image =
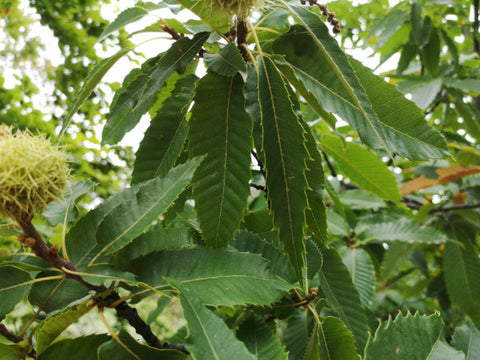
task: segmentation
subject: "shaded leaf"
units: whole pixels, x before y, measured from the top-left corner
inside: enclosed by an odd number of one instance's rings
[[[188,132],[187,113],[188,107],[192,99],[195,83],[198,78],[194,75],[189,75],[184,78],[179,79],[176,84],[171,96],[166,99],[154,118],[152,118],[150,125],[146,132],[137,152],[132,177],[132,185],[156,177],[163,177],[172,167],[182,151]]]
[[[465,355],[465,360],[474,360],[480,358],[480,331],[476,328],[474,324],[469,321],[468,323],[456,328],[452,338],[452,344],[458,349],[462,350]]]
[[[366,313],[361,304],[359,293],[353,284],[350,274],[337,252],[333,249],[322,249],[323,259],[323,265],[319,275],[320,279],[320,286],[327,299],[327,300],[333,311],[337,312],[341,320],[353,334],[357,346],[362,352],[367,342],[369,327]]]
[[[480,277],[477,275],[480,274],[480,259],[478,253],[473,246],[470,239],[459,226],[453,227],[449,229],[453,241],[448,241],[445,245],[443,257],[443,262],[446,286],[449,297],[459,308],[473,320],[477,327],[480,326],[480,308],[478,305],[480,302]]]
[[[160,90],[167,78],[171,76],[173,72],[183,73],[194,57],[198,52],[210,34],[202,32],[197,34],[191,39],[184,37],[175,42],[167,52],[157,61],[153,63],[147,74],[141,73],[128,83],[126,88],[115,98],[110,110],[106,124],[103,130],[102,141],[103,144],[114,144],[120,141],[128,131],[130,131],[138,122],[143,114],[147,112],[155,99],[156,93]]]
[[[11,343],[7,344],[7,343],[0,342],[0,358],[3,360],[13,360],[24,359],[27,354],[31,352],[31,345],[27,341],[23,341],[19,343]]]
[[[91,310],[93,308],[85,303],[82,303],[63,310],[61,312],[57,313],[43,321],[37,328],[35,332],[36,338],[36,348],[38,355],[45,351],[56,338],[69,326]]]
[[[263,318],[258,315],[253,315],[240,325],[236,335],[239,339],[244,342],[249,352],[255,355],[257,360],[287,360],[287,354],[275,333],[275,329],[272,323],[267,323],[264,318]]]
[[[186,249],[177,251],[164,251],[150,254],[134,261],[129,269],[138,276],[139,280],[155,287],[166,284],[162,277],[173,278],[181,282],[183,286],[193,292],[203,304],[215,306],[230,306],[247,304],[264,305],[272,304],[288,293],[293,286],[278,279],[270,270],[268,261],[256,254],[241,253],[220,249]]]
[[[250,156],[252,125],[252,121],[245,109],[245,101],[243,93],[244,84],[239,75],[235,77],[226,77],[213,73],[209,73],[199,81],[194,98],[195,104],[192,110],[189,139],[190,151],[191,156],[207,155],[195,173],[192,184],[195,205],[206,245],[210,247],[226,247],[232,238],[234,233],[238,228],[247,204],[247,198],[250,192],[249,184],[250,174]]]
[[[314,324],[313,317],[310,311],[303,308],[301,308],[296,310],[294,314],[288,319],[287,326],[285,332],[285,345],[289,353],[288,360],[303,360],[303,356],[307,349],[307,344],[310,338],[315,325]]]
[[[303,240],[305,217],[304,213],[307,206],[306,194],[305,163],[308,157],[303,134],[303,129],[293,109],[285,83],[269,58],[259,58],[259,98],[262,116],[262,136],[263,140],[262,149],[265,158],[266,178],[269,199],[275,222],[279,229],[279,236],[285,248],[298,280],[303,284],[305,265],[304,255],[305,247]]]
[[[351,275],[353,283],[358,291],[362,305],[367,306],[367,307],[372,304],[375,288],[375,269],[371,258],[367,251],[361,248],[355,247],[352,248],[348,247],[344,247],[340,252],[343,262],[348,269]]]
[[[196,296],[196,292],[183,286],[180,282],[172,279],[168,279],[169,283],[174,287],[180,291],[180,301],[183,309],[183,313],[187,323],[189,334],[185,344],[187,349],[192,355],[193,359],[217,359],[246,360],[255,360],[256,357],[249,353],[244,344],[235,337],[233,331],[229,329],[225,323],[211,311],[204,307]]]
[[[427,358],[433,347],[441,335],[442,329],[441,317],[437,314],[426,316],[418,314],[413,315],[409,313],[406,315],[398,314],[395,319],[390,318],[384,323],[379,326],[375,332],[374,336],[370,336],[368,343],[365,349],[365,360],[374,360],[378,359],[387,360],[423,360]]]
[[[97,360],[97,353],[96,349],[102,344],[110,339],[110,337],[106,335],[90,335],[71,339],[66,339],[56,342],[39,355],[38,360],[56,360],[60,359],[79,360]]]
[[[188,184],[195,170],[202,159],[196,158],[186,163],[179,165],[168,172],[166,176],[162,178],[157,178],[125,190],[123,192],[133,192],[135,196],[126,195],[125,201],[108,213],[99,226],[96,235],[98,242],[104,246],[103,248],[90,263],[91,264],[102,254],[109,254],[121,248],[136,237],[152,224],[153,221],[168,208]]]
[[[443,340],[438,340],[433,347],[431,352],[426,360],[465,360],[465,354],[461,351],[456,349],[449,345]]]
[[[98,360],[111,360],[113,354],[115,360],[138,360],[138,358],[142,360],[182,360],[187,358],[187,355],[177,350],[163,349],[155,348],[145,344],[141,344],[125,331],[122,331],[118,336],[124,345],[126,345],[129,350],[137,356],[137,358],[133,357],[129,352],[114,339],[104,343],[98,348]]]
[[[137,283],[135,276],[131,273],[122,271],[110,264],[95,264],[86,268],[82,276],[85,280],[94,285],[100,285],[104,284],[106,280],[113,281],[123,282],[129,285],[136,285]]]
[[[0,295],[1,299],[0,304],[0,320],[14,308],[16,304],[20,302],[24,295],[29,289],[31,285],[31,278],[28,273],[12,266],[0,266]]]
[[[323,359],[320,356],[319,349],[320,343],[318,331],[319,331],[319,326],[316,322],[312,332],[312,333],[309,338],[307,343],[306,350],[303,356],[303,360],[319,360]]]
[[[334,159],[340,171],[363,189],[373,193],[383,199],[397,202],[401,200],[401,196],[398,190],[396,179],[393,174],[378,156],[358,145],[350,142],[344,144],[341,139],[335,136],[327,135],[322,135],[321,147],[328,155]]]

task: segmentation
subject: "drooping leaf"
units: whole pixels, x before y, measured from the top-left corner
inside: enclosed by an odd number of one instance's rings
[[[19,303],[24,295],[29,289],[31,285],[31,278],[28,273],[13,266],[0,266],[0,320],[13,309],[17,303]]]
[[[465,354],[461,351],[456,349],[449,345],[443,340],[437,340],[433,347],[431,352],[425,360],[465,360]]]
[[[238,49],[234,43],[230,42],[218,52],[213,54],[207,53],[204,54],[204,59],[207,66],[211,70],[215,72],[220,75],[227,76],[234,76],[238,73],[241,74],[244,81],[246,80],[247,72],[247,68],[246,64],[241,55]]]
[[[245,99],[243,93],[244,84],[240,76],[232,77],[226,77],[213,73],[209,73],[199,82],[194,99],[195,104],[192,110],[189,139],[191,156],[206,155],[205,159],[195,173],[193,180],[193,196],[201,227],[207,246],[212,247],[226,247],[232,238],[234,232],[238,229],[244,210],[247,205],[247,198],[249,194],[251,136],[252,130],[252,121],[245,109]]]
[[[413,315],[409,313],[406,315],[399,313],[394,320],[391,317],[377,328],[374,336],[370,336],[368,343],[365,349],[365,360],[374,360],[378,359],[387,360],[421,360],[426,359],[442,332],[442,323],[439,314],[435,314],[428,316],[417,314]]]
[[[477,327],[480,326],[480,308],[478,305],[480,302],[480,277],[477,275],[480,274],[480,259],[478,253],[472,244],[469,236],[458,225],[451,228],[449,232],[453,241],[446,242],[443,257],[443,263],[445,276],[445,280],[449,297],[462,311],[470,317]]]
[[[188,124],[186,119],[188,107],[192,99],[195,82],[198,78],[194,75],[190,75],[178,80],[170,97],[166,99],[163,105],[152,120],[147,130],[136,154],[136,158],[132,175],[132,185],[156,177],[163,177],[174,164],[183,149],[184,143],[188,133]]]
[[[66,339],[56,342],[39,355],[38,360],[56,360],[60,359],[81,360],[97,360],[97,348],[110,339],[110,337],[104,334],[100,335],[90,335],[82,337],[78,337],[73,339]]]
[[[83,195],[93,190],[93,182],[88,180],[86,181],[80,181],[70,184],[64,192],[60,201],[56,201],[49,204],[43,213],[43,215],[51,226],[54,226],[61,223],[65,223],[74,221],[78,215],[78,211],[75,208],[75,201]]]
[[[346,57],[335,42],[331,40],[325,27],[319,24],[320,20],[303,8],[298,15],[304,17],[304,21],[309,21],[313,24],[311,28],[294,27],[290,32],[282,36],[275,42],[274,51],[285,56],[287,61],[277,60],[278,66],[289,79],[295,77],[310,93],[305,99],[309,102],[309,96],[314,98],[327,110],[338,114],[358,131],[363,142],[375,148],[381,147],[411,159],[441,158],[449,154],[442,136],[425,123],[423,112],[392,86],[353,59]],[[316,35],[330,55],[327,59],[324,55],[325,50],[317,44],[318,48],[312,45],[312,32]],[[377,117],[372,117],[372,110]],[[357,93],[351,94],[354,89]]]
[[[57,313],[43,321],[38,327],[35,332],[36,338],[36,348],[38,355],[45,351],[56,338],[69,326],[91,310],[93,308],[84,303],[82,303],[65,309],[58,313]]]
[[[129,334],[125,331],[122,331],[118,336],[122,342],[131,352],[137,356],[137,358],[133,357],[129,352],[114,339],[104,343],[98,348],[98,360],[111,360],[113,354],[115,359],[116,360],[131,360],[135,359],[148,360],[183,360],[187,358],[187,355],[177,350],[155,348],[145,344],[140,343],[137,341]]]
[[[356,248],[344,247],[340,253],[344,264],[346,265],[351,275],[353,283],[358,291],[362,305],[367,307],[372,304],[372,302],[375,290],[375,269],[371,258],[367,251],[361,248]]]
[[[120,249],[150,226],[170,205],[184,189],[188,184],[195,170],[201,161],[201,158],[196,158],[186,163],[179,165],[168,172],[166,176],[162,178],[157,178],[123,191],[125,192],[134,192],[135,197],[127,195],[126,200],[107,214],[99,226],[96,235],[98,242],[104,246],[103,248],[90,263],[92,263],[102,254],[109,254]]]
[[[87,100],[103,77],[119,59],[129,52],[133,48],[124,48],[119,51],[110,57],[102,60],[93,68],[87,77],[86,77],[82,87],[75,97],[70,106],[66,116],[63,120],[59,138],[59,140],[70,123],[71,119],[75,113],[79,110],[83,103]]]
[[[220,249],[184,249],[177,251],[164,251],[150,254],[134,261],[129,270],[138,276],[138,279],[154,287],[160,286],[165,284],[163,277],[173,278],[181,282],[184,287],[192,291],[203,304],[214,306],[230,306],[247,304],[266,305],[276,302],[291,289],[292,285],[278,279],[270,269],[268,261],[256,254],[242,253]]]
[[[257,360],[287,360],[287,354],[275,333],[275,329],[272,323],[267,323],[264,318],[257,315],[253,315],[240,325],[236,335],[239,339],[244,342],[249,352],[255,355]]]
[[[304,256],[305,246],[303,242],[305,217],[304,213],[307,206],[305,172],[308,155],[303,134],[303,129],[293,109],[284,81],[269,58],[264,57],[259,59],[259,98],[262,116],[263,146],[262,151],[265,157],[266,183],[269,198],[275,222],[279,229],[279,235],[291,262],[298,280],[303,284],[305,264]]]
[[[202,32],[197,34],[191,39],[185,37],[177,40],[170,48],[159,60],[155,62],[147,74],[141,74],[127,84],[127,88],[115,99],[111,107],[110,113],[103,131],[102,140],[102,144],[114,144],[121,140],[127,132],[131,130],[138,122],[143,114],[147,112],[154,101],[156,93],[160,90],[166,80],[175,71],[182,73],[190,63],[210,34]]]
[[[148,15],[148,11],[146,9],[139,7],[130,7],[120,13],[113,22],[109,24],[98,38],[97,41],[98,43],[114,32],[122,28],[128,24],[135,22],[141,19],[145,16]]]
[[[364,89],[361,85],[346,55],[341,49],[335,39],[330,36],[328,29],[317,14],[304,7],[286,4],[289,10],[302,26],[293,26],[291,31],[278,39],[275,43],[274,48],[275,52],[286,56],[287,61],[294,69],[296,75],[313,94],[326,110],[334,112],[341,116],[356,129],[365,143],[376,148],[383,148],[390,152],[390,144],[385,142],[383,131],[373,110],[370,102]]]
[[[168,279],[169,283],[174,287],[180,291],[180,301],[183,309],[183,313],[187,323],[189,334],[185,344],[187,349],[192,355],[193,359],[221,359],[244,360],[254,360],[257,358],[252,355],[241,341],[236,338],[232,330],[230,330],[224,322],[211,311],[204,307],[201,302],[196,296],[196,292],[184,286],[180,282],[173,279]]]
[[[383,199],[397,202],[401,200],[401,196],[399,192],[396,180],[393,174],[381,160],[380,158],[373,153],[354,143],[343,143],[341,139],[335,136],[329,135],[323,135],[321,142],[321,147],[327,154],[335,160],[338,170],[348,177],[355,183],[365,190],[373,193]]]
[[[327,317],[322,319],[318,327],[319,347],[319,358],[323,360],[358,360],[359,356],[356,351],[355,344],[352,334],[338,318],[334,317]]]
[[[384,242],[397,241],[422,244],[440,243],[444,242],[448,239],[443,233],[432,227],[428,226],[423,226],[411,220],[384,222],[379,222],[374,219],[369,221],[361,222],[358,225],[356,229],[358,239],[364,242]]]
[[[342,261],[338,253],[333,249],[322,249],[323,259],[323,265],[319,275],[320,277],[320,287],[326,296],[327,300],[333,311],[337,312],[341,320],[353,334],[358,349],[362,352],[367,341],[369,328],[366,313],[361,303],[360,296],[352,281],[350,273]]]
[[[477,329],[474,324],[469,321],[468,323],[456,328],[452,338],[452,344],[458,349],[462,350],[465,355],[465,360],[474,360],[480,357],[480,330]]]

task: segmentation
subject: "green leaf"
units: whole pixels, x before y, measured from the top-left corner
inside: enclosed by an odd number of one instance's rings
[[[44,312],[48,314],[53,311],[62,309],[74,302],[88,295],[88,289],[73,279],[51,280],[48,281],[42,278],[53,276],[58,276],[59,272],[45,271],[38,274],[35,279],[38,281],[34,283],[28,295],[28,299],[31,304],[41,307]]]
[[[469,321],[468,323],[456,328],[452,338],[452,344],[458,349],[462,350],[465,355],[465,360],[474,360],[480,358],[480,331],[476,328],[474,324]]]
[[[427,81],[420,79],[416,79],[404,81],[398,84],[398,90],[405,94],[411,94],[412,100],[419,108],[424,109],[428,108],[433,101],[437,96],[441,90],[442,86],[442,80],[438,78]],[[443,144],[444,142],[436,132],[434,136],[441,141],[436,141],[438,149],[444,156],[431,156],[429,157],[435,158],[445,157],[447,155],[451,155],[446,150]],[[419,158],[412,158],[412,160],[420,160],[429,158],[426,156]],[[416,129],[417,133],[418,134],[422,135],[421,128]],[[434,137],[427,134],[432,140],[434,140]]]
[[[379,326],[375,332],[374,336],[370,336],[368,343],[365,349],[365,360],[375,360],[379,359],[386,360],[423,360],[427,358],[433,347],[441,335],[442,329],[442,322],[439,314],[435,314],[428,316],[417,314],[413,315],[409,313],[406,315],[399,313],[394,320],[390,317],[387,321]]]
[[[113,355],[115,360],[134,360],[139,358],[142,360],[182,360],[187,358],[187,355],[177,350],[163,349],[158,349],[145,344],[141,344],[125,331],[122,331],[118,336],[124,345],[126,345],[129,350],[137,356],[137,358],[135,358],[122,346],[114,339],[104,343],[98,348],[98,360],[111,360]]]
[[[386,203],[375,195],[367,193],[360,189],[353,189],[347,191],[341,192],[338,196],[342,203],[350,208],[354,210],[373,209],[383,208],[386,207]],[[348,219],[348,214],[346,211],[347,221]]]
[[[438,33],[439,31],[435,26],[432,30],[429,41],[426,45],[422,50],[423,55],[422,57],[422,61],[429,72],[435,78],[438,74],[440,57],[441,47],[439,34]]]
[[[348,237],[352,234],[344,218],[335,212],[331,210],[328,210],[327,213],[328,225],[329,231],[333,234],[339,236]]]
[[[220,75],[227,76],[234,76],[239,72],[242,76],[243,80],[246,81],[247,72],[247,68],[246,64],[241,55],[236,45],[233,42],[229,43],[218,52],[213,54],[207,53],[204,54],[204,59],[206,64],[209,69],[215,72]]]
[[[94,264],[94,265],[87,267],[82,274],[82,278],[90,283],[94,285],[100,285],[104,284],[106,280],[113,281],[123,282],[132,286],[137,284],[136,277],[132,273],[122,271],[110,264]]]
[[[71,339],[65,339],[54,343],[38,356],[38,360],[56,360],[60,359],[79,360],[97,360],[97,350],[102,344],[110,339],[110,337],[106,335],[90,335]]]
[[[19,343],[12,343],[8,344],[6,343],[0,342],[0,358],[3,360],[13,360],[24,359],[31,350],[31,346],[27,341],[23,341]]]
[[[352,281],[350,274],[337,252],[333,249],[322,249],[323,257],[323,265],[319,275],[320,277],[320,286],[327,299],[333,311],[337,312],[341,320],[353,334],[357,346],[362,352],[367,341],[369,328],[367,317],[360,300],[360,296]]]
[[[32,279],[28,273],[12,266],[0,266],[0,320],[6,315],[20,302],[24,295],[30,288]]]
[[[114,32],[122,28],[128,24],[135,22],[141,19],[146,15],[148,15],[148,11],[143,8],[137,7],[128,8],[120,13],[113,22],[109,24],[98,38],[97,41],[98,43]]]
[[[424,119],[424,113],[418,108],[393,86],[385,82],[383,78],[374,75],[371,70],[365,67],[355,60],[347,57],[338,47],[335,42],[329,45],[335,48],[336,64],[332,65],[320,48],[313,47],[311,37],[305,29],[297,26],[288,33],[279,38],[274,44],[274,50],[278,53],[284,55],[288,63],[283,60],[276,60],[277,64],[284,74],[293,71],[289,79],[295,76],[319,103],[328,111],[335,112],[351,125],[359,134],[363,142],[375,148],[384,148],[405,157],[417,160],[431,158],[440,158],[449,154],[445,143],[441,135],[430,127]],[[368,103],[366,105],[357,103],[350,93],[355,86],[361,95],[358,99]],[[350,84],[345,84],[342,80],[343,73],[348,74]],[[308,102],[309,101],[295,83],[292,83]],[[376,118],[371,118],[372,110],[376,113]],[[331,42],[324,38],[325,43]],[[361,94],[365,88],[366,94]],[[342,73],[336,74],[340,69]]]
[[[93,191],[93,182],[89,180],[85,181],[80,181],[70,184],[64,192],[63,192],[61,201],[50,202],[43,213],[43,215],[51,226],[54,226],[61,223],[66,225],[67,222],[72,222],[76,219],[78,212],[75,207],[76,200],[83,195]]]
[[[285,345],[289,353],[289,360],[302,360],[307,348],[307,344],[314,328],[313,316],[309,310],[302,308],[296,310],[294,314],[288,319],[287,326],[285,332]]]
[[[194,99],[195,103],[190,121],[190,129],[189,140],[191,156],[208,155],[195,173],[193,180],[193,197],[204,238],[208,247],[226,247],[232,238],[234,233],[238,228],[247,204],[247,199],[250,192],[249,184],[250,176],[250,157],[252,126],[252,121],[245,109],[245,99],[243,93],[244,84],[240,76],[232,77],[226,77],[213,73],[209,73],[199,81]]]
[[[480,79],[474,78],[458,79],[454,79],[448,77],[444,79],[444,84],[448,86],[456,88],[460,90],[472,92],[476,93],[480,93]]]
[[[102,60],[93,68],[85,79],[82,87],[73,100],[65,117],[62,123],[62,127],[60,131],[59,138],[60,139],[69,125],[74,114],[79,110],[82,105],[90,96],[97,85],[102,79],[103,77],[119,59],[129,52],[133,48],[124,48],[119,51],[110,57]]]
[[[330,36],[329,31],[318,15],[303,7],[286,4],[291,13],[303,26],[293,26],[291,31],[278,39],[274,45],[275,52],[285,55],[288,61],[296,71],[297,77],[303,81],[307,89],[316,92],[316,98],[326,110],[335,112],[348,122],[358,131],[364,142],[373,147],[386,149],[390,153],[390,145],[384,141],[381,127],[366,94],[346,56],[334,38]]]
[[[179,79],[176,84],[171,96],[167,98],[155,117],[151,121],[150,125],[147,130],[136,154],[136,158],[132,175],[132,185],[156,177],[163,177],[174,164],[183,149],[184,143],[188,133],[187,113],[188,107],[192,99],[195,83],[198,78],[194,75],[190,75],[183,78]]]
[[[326,244],[328,240],[327,229],[327,222],[326,209],[322,195],[325,185],[324,186],[325,180],[320,153],[317,148],[317,143],[313,136],[311,128],[303,121],[301,122],[305,132],[306,144],[309,156],[307,163],[306,177],[308,185],[307,195],[308,207],[306,211],[306,221],[310,230],[315,234],[314,240],[322,244]]]
[[[180,4],[184,7],[190,10],[197,15],[202,19],[204,23],[208,24],[212,29],[220,33],[224,33],[228,31],[230,27],[230,16],[225,12],[220,10],[217,5],[213,6],[212,3],[207,2],[203,1],[193,0],[174,0]]]
[[[367,306],[367,307],[372,304],[375,288],[375,269],[371,257],[366,250],[356,247],[351,248],[349,247],[343,247],[340,253],[343,261],[351,275],[353,283],[358,291],[362,305]]]
[[[173,278],[181,282],[183,286],[193,292],[202,304],[214,306],[231,306],[247,304],[268,305],[277,301],[291,289],[292,285],[278,279],[270,270],[268,261],[256,254],[240,253],[222,249],[185,249],[177,251],[164,251],[150,254],[134,261],[129,270],[138,276],[138,279],[154,287],[160,286],[165,284],[163,277]]]
[[[443,233],[430,226],[423,226],[411,220],[406,220],[386,222],[379,222],[374,218],[364,222],[360,222],[357,226],[356,231],[358,240],[364,242],[384,242],[399,241],[408,243],[427,244],[436,244],[445,242],[448,238]]]
[[[384,255],[381,267],[381,273],[383,278],[387,280],[392,277],[394,277],[399,274],[400,271],[405,262],[409,260],[414,250],[415,245],[407,243],[401,242],[394,242],[388,244],[389,246]]]
[[[304,254],[305,250],[304,239],[305,209],[307,208],[306,189],[307,185],[305,176],[306,162],[308,155],[303,134],[303,129],[293,109],[285,83],[269,58],[264,57],[259,59],[259,99],[261,108],[262,122],[263,153],[265,158],[266,180],[266,185],[275,223],[279,229],[279,235],[291,262],[298,280],[303,284],[305,265]]]
[[[307,343],[306,350],[303,356],[302,360],[319,360],[323,359],[320,356],[319,349],[320,343],[318,331],[319,331],[319,324],[315,322],[315,325],[311,335]]]
[[[135,197],[126,194],[125,201],[108,213],[99,226],[97,232],[97,241],[105,246],[90,263],[93,263],[102,253],[109,254],[120,249],[140,234],[147,228],[165,211],[184,189],[188,184],[202,158],[196,158],[184,164],[182,164],[170,170],[166,176],[162,178],[157,178],[128,189],[123,192],[133,192]]]
[[[35,332],[36,338],[36,348],[38,355],[45,351],[56,338],[69,326],[91,310],[93,308],[85,303],[82,303],[65,309],[58,313],[57,313],[43,321],[37,328]]]
[[[211,311],[204,307],[200,301],[196,296],[196,292],[184,286],[178,281],[172,279],[168,279],[169,283],[174,287],[180,291],[180,301],[183,309],[183,313],[187,323],[189,334],[185,344],[187,349],[191,354],[194,359],[223,359],[254,360],[258,359],[250,353],[242,342],[235,338],[233,331],[229,329],[225,323]]]
[[[237,332],[237,337],[244,342],[248,350],[255,355],[257,360],[287,360],[287,354],[280,342],[278,337],[276,336],[275,329],[272,322],[267,323],[264,318],[257,315],[253,315],[240,325],[240,326]]]
[[[330,135],[322,135],[321,147],[328,155],[334,159],[340,171],[363,189],[373,193],[383,199],[398,202],[402,199],[395,176],[393,174],[378,156],[358,145],[350,142],[344,144],[339,137]]]
[[[318,325],[319,349],[319,358],[323,360],[358,360],[359,356],[356,352],[355,343],[352,334],[342,322],[337,317],[327,317],[322,319],[320,325]]]
[[[141,235],[132,242],[114,254],[112,262],[122,268],[126,266],[130,262],[135,259],[153,252],[164,250],[174,250],[195,247],[194,237],[193,237],[190,229],[186,228],[158,228]]]
[[[459,308],[473,320],[477,327],[480,326],[480,292],[480,263],[479,255],[473,246],[470,239],[459,226],[453,227],[452,225],[450,232],[453,241],[446,242],[443,256],[445,280],[449,297]]]
[[[287,257],[278,249],[268,242],[264,240],[258,235],[245,230],[235,233],[235,239],[232,244],[238,251],[259,254],[264,258],[270,261],[273,272],[279,277],[289,282],[293,282],[294,281]]]
[[[197,34],[191,40],[185,37],[180,39],[174,43],[164,56],[154,63],[148,74],[140,74],[133,80],[127,84],[127,88],[122,90],[122,92],[113,102],[103,133],[102,144],[114,144],[120,141],[128,131],[132,129],[138,122],[143,114],[147,112],[155,99],[156,93],[160,90],[164,83],[172,74],[175,71],[182,73],[190,63],[208,37],[210,33],[202,32]]]
[[[425,360],[465,360],[465,356],[463,352],[456,349],[449,345],[443,340],[438,340],[433,347],[431,352]]]

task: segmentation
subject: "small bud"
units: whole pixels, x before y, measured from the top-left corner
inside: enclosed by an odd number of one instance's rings
[[[56,255],[59,251],[59,246],[56,244],[54,244],[49,250],[52,254]]]
[[[31,237],[27,237],[24,242],[24,245],[31,248],[34,246],[35,246],[36,241],[35,239]]]

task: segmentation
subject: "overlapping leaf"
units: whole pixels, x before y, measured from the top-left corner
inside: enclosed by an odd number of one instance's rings
[[[281,76],[269,58],[261,58],[259,62],[259,97],[262,119],[263,154],[265,158],[266,178],[266,184],[275,222],[279,229],[279,235],[298,279],[303,282],[305,264],[304,259],[305,246],[303,241],[305,217],[304,213],[307,206],[306,191],[307,184],[305,176],[306,162],[308,155],[303,134],[303,129],[293,109],[286,86]]]
[[[472,322],[468,320],[468,323],[456,328],[452,338],[452,343],[456,348],[460,349],[464,352],[465,356],[465,360],[474,360],[480,357],[480,332]]]
[[[358,360],[359,357],[356,351],[354,340],[352,334],[338,318],[334,317],[327,317],[322,319],[318,327],[319,347],[319,358],[323,360]]]
[[[97,229],[96,237],[98,242],[104,245],[104,247],[91,262],[92,263],[102,254],[109,254],[121,248],[140,234],[147,228],[165,211],[184,189],[188,185],[193,174],[200,162],[202,158],[195,158],[170,170],[165,177],[154,179],[123,191],[134,192],[135,197],[131,197],[127,195],[127,199],[107,214]]]
[[[443,138],[425,122],[423,112],[392,86],[353,59],[349,60],[339,47],[337,43],[328,33],[327,29],[318,16],[304,8],[291,5],[289,8],[305,27],[296,27],[275,42],[274,51],[285,56],[288,63],[277,62],[281,70],[292,77],[292,69],[295,76],[318,102],[328,111],[335,112],[352,125],[358,132],[365,143],[376,148],[382,147],[390,152],[395,152],[405,157],[413,159],[440,158],[449,154]],[[305,99],[309,101],[308,95]],[[318,46],[313,46],[313,42]]]
[[[200,49],[208,37],[210,33],[202,32],[197,34],[191,39],[185,37],[177,40],[165,54],[157,61],[153,65],[147,73],[141,73],[132,80],[125,84],[125,88],[121,89],[121,94],[117,96],[112,105],[110,111],[103,133],[102,142],[105,144],[114,144],[121,140],[125,134],[137,124],[143,114],[148,111],[154,100],[156,94],[174,71],[180,73],[184,72],[186,68]]]
[[[194,86],[197,79],[195,75],[190,75],[183,78],[179,79],[176,84],[171,96],[166,100],[156,116],[152,119],[149,127],[145,133],[144,137],[136,154],[136,158],[132,175],[132,183],[138,183],[156,177],[163,177],[174,164],[181,152],[188,133],[188,125],[186,117],[189,104],[193,95]]]
[[[129,269],[138,276],[139,280],[155,287],[165,284],[163,277],[173,278],[181,282],[183,286],[193,292],[203,304],[218,306],[222,305],[229,306],[248,304],[266,305],[276,302],[290,290],[292,285],[278,279],[269,268],[269,262],[256,254],[241,253],[220,249],[185,249],[177,251],[164,251],[150,254],[134,261]]]
[[[225,323],[210,310],[203,306],[199,299],[196,296],[196,292],[186,287],[178,281],[169,278],[170,284],[180,291],[180,301],[183,309],[183,313],[187,323],[189,334],[185,344],[187,349],[192,355],[193,359],[212,359],[251,360],[258,359],[248,351],[244,344],[235,337],[233,331],[229,329]]]
[[[66,339],[58,341],[48,348],[38,356],[38,360],[55,360],[68,358],[70,360],[97,360],[97,355],[96,351],[92,351],[92,349],[97,349],[102,344],[110,339],[110,337],[104,334],[100,335],[90,335],[82,337],[78,337],[73,339]]]
[[[230,17],[227,13],[213,7],[213,2],[206,1],[192,0],[176,0],[176,2],[180,4],[184,7],[190,10],[197,15],[207,24],[213,29],[221,33],[225,33],[228,29],[230,24]]]
[[[12,266],[1,266],[0,269],[0,318],[2,318],[14,308],[16,304],[20,302],[24,294],[29,290],[31,283],[30,284],[31,279],[30,275],[26,272]]]
[[[234,43],[229,43],[218,52],[211,54],[205,53],[204,57],[207,67],[218,74],[225,76],[233,76],[240,72],[245,82],[247,74],[247,66],[240,53],[238,49]]]
[[[353,334],[358,349],[362,351],[367,342],[369,327],[366,314],[361,303],[359,294],[352,282],[350,273],[343,263],[337,252],[333,249],[322,249],[324,263],[319,275],[320,277],[320,287],[325,294],[328,302],[333,310],[338,313],[339,318]]]
[[[232,77],[226,77],[213,73],[209,73],[199,82],[194,99],[195,104],[192,110],[189,139],[191,156],[206,155],[205,159],[199,167],[194,176],[193,183],[193,195],[201,227],[207,246],[212,247],[226,247],[232,238],[234,233],[238,228],[246,205],[249,192],[251,135],[252,131],[252,121],[245,109],[245,99],[243,93],[244,84],[240,76]]]

